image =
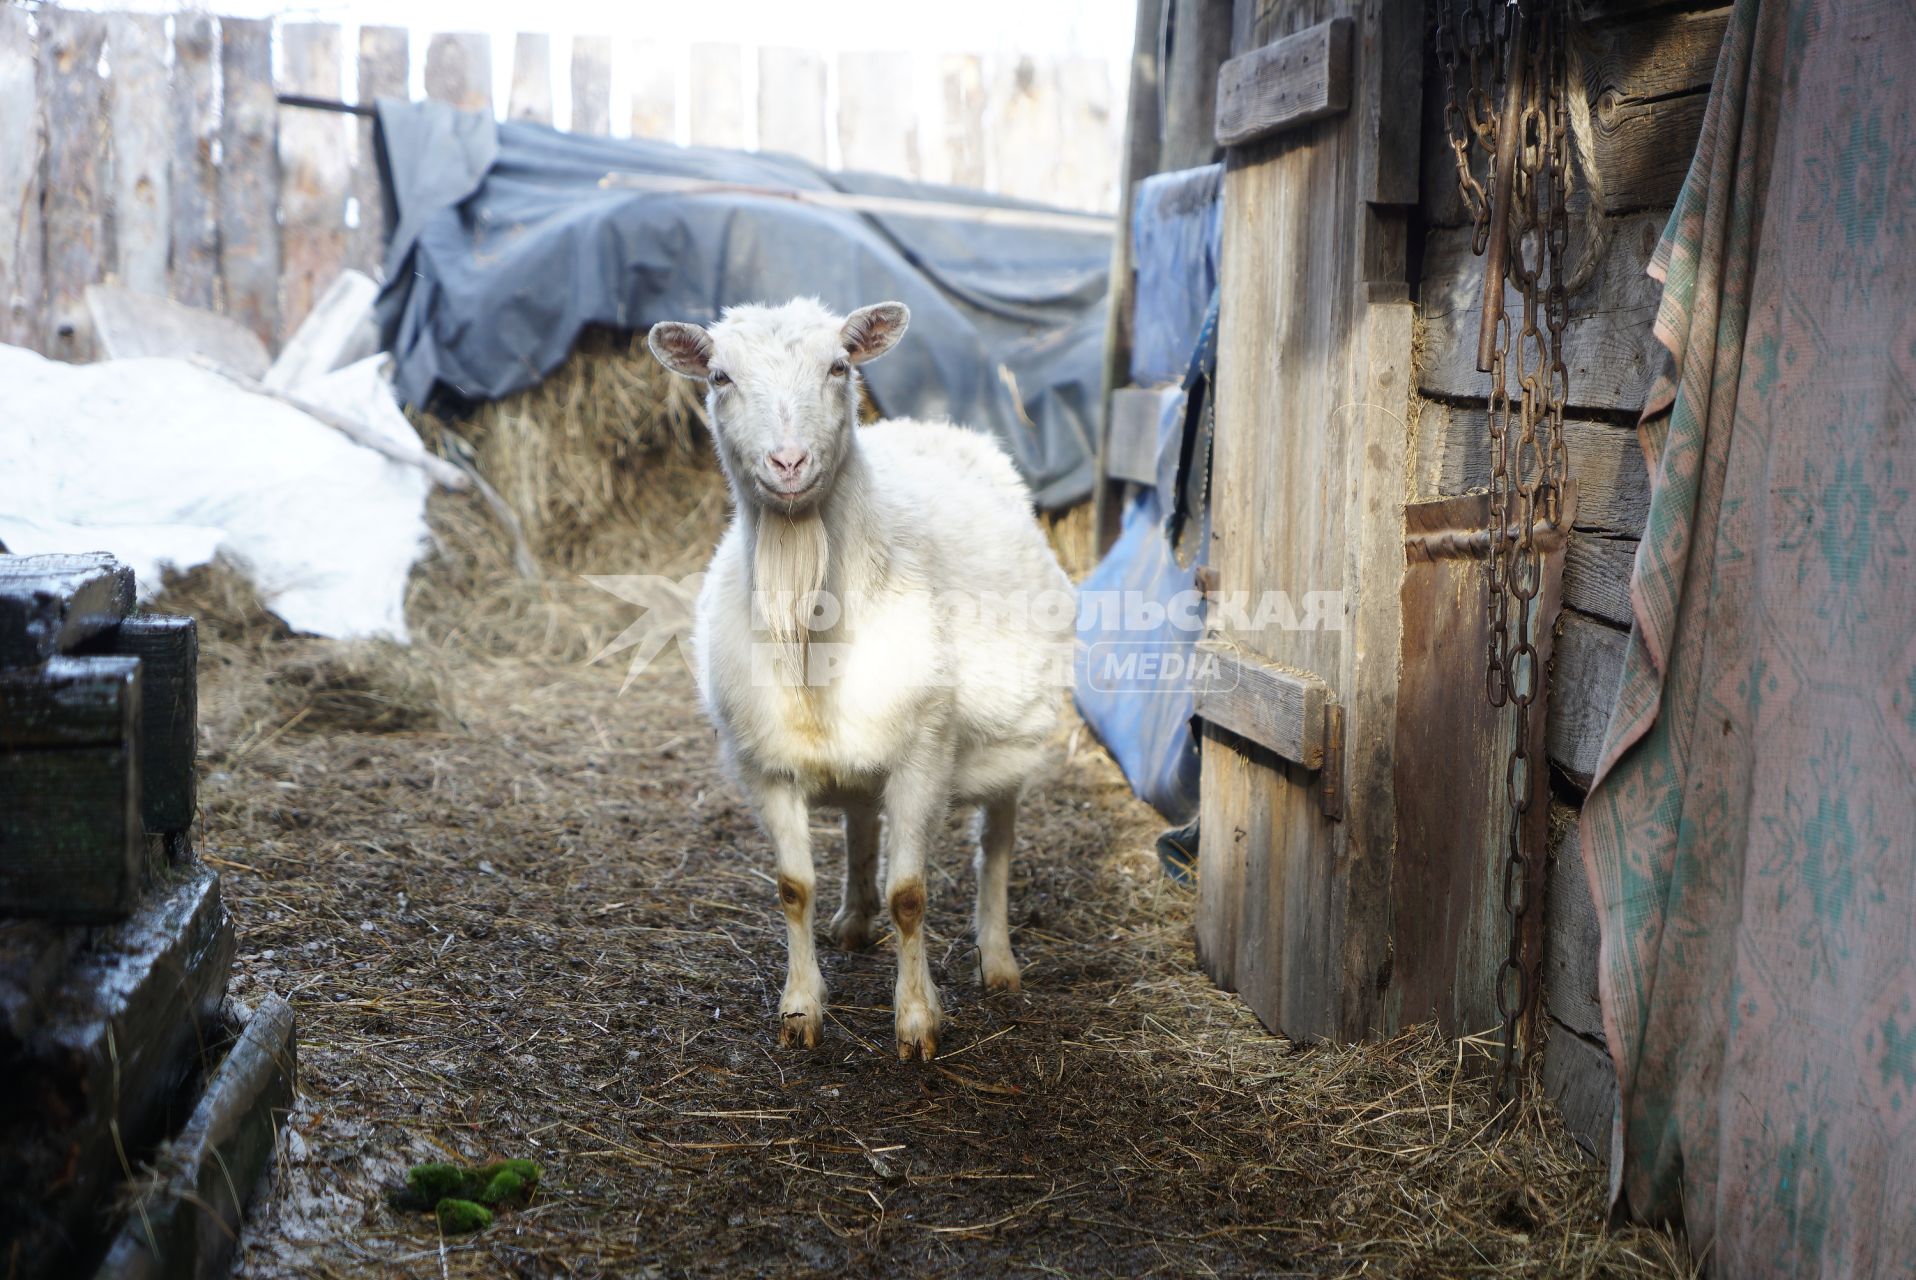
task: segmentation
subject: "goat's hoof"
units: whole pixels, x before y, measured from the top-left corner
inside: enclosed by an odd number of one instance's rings
[[[819,1044],[822,1034],[822,1009],[818,1001],[807,996],[789,996],[782,1002],[779,1042],[782,1047],[816,1048]]]
[[[981,956],[981,978],[986,992],[1019,992],[1022,986],[1020,968],[1014,957],[1008,953],[1001,957]]]
[[[909,1061],[916,1058],[929,1062],[936,1056],[938,1043],[937,1036],[940,1020],[938,1013],[930,1007],[899,1011],[896,1020],[896,1041],[900,1061]]]
[[[854,951],[868,948],[876,939],[872,917],[868,914],[852,914],[842,907],[834,916],[829,926],[831,935],[838,946],[843,950]]]

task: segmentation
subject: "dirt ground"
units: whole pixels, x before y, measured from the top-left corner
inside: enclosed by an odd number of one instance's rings
[[[933,965],[951,1020],[935,1064],[899,1063],[892,1049],[889,946],[856,955],[822,949],[832,1004],[823,1048],[781,1051],[774,1040],[784,946],[766,842],[720,773],[683,664],[663,660],[621,696],[619,664],[440,656],[434,678],[456,692],[457,719],[436,730],[306,732],[308,715],[237,696],[259,672],[212,643],[207,664],[203,855],[221,869],[241,938],[236,997],[289,994],[299,1014],[301,1095],[271,1184],[243,1237],[241,1276],[861,1275],[904,1266],[918,1275],[1592,1275],[1681,1273],[1682,1246],[1655,1232],[1602,1233],[1602,1180],[1537,1113],[1500,1146],[1483,1134],[1490,1110],[1480,1074],[1457,1069],[1475,1051],[1422,1033],[1354,1052],[1296,1046],[1267,1034],[1233,996],[1213,990],[1194,964],[1191,895],[1162,876],[1150,848],[1159,824],[1085,733],[1060,728],[1057,766],[1026,803],[1012,890],[1014,942],[1026,967],[1024,993],[983,997],[968,934],[969,866],[960,821],[933,873]],[[442,1239],[432,1219],[388,1209],[380,1189],[418,1160],[514,1157],[539,1160],[547,1176],[534,1203],[475,1235]],[[833,822],[820,815],[823,920],[833,907],[843,851]],[[265,651],[284,668],[319,642],[290,641]]]

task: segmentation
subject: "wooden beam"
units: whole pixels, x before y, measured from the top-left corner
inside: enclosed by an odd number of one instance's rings
[[[1423,118],[1421,110],[1410,107],[1422,104],[1426,24],[1423,0],[1396,0],[1381,7],[1375,27],[1365,35],[1357,54],[1366,65],[1363,73],[1372,76],[1389,90],[1359,95],[1361,114],[1358,133],[1358,186],[1364,201],[1375,204],[1414,205],[1419,200]]]
[[[105,553],[0,556],[0,668],[36,665],[57,654],[69,652],[87,639],[119,623],[133,607],[135,586],[132,570]]]
[[[84,302],[85,287],[101,281],[109,266],[108,218],[111,174],[107,84],[97,70],[105,44],[107,24],[104,15],[57,8],[40,10],[40,85],[47,129],[45,223],[47,316],[40,349],[53,358],[82,363],[94,358],[95,346]]]
[[[1564,600],[1569,606],[1621,628],[1629,628],[1633,619],[1629,590],[1639,541],[1634,538],[1614,537],[1580,531],[1574,534],[1569,542],[1565,573]]]
[[[1225,63],[1218,73],[1215,137],[1221,146],[1239,146],[1346,110],[1350,100],[1350,47],[1353,22],[1347,18],[1336,18],[1293,34]]]
[[[549,34],[521,32],[515,36],[507,116],[509,120],[553,124],[552,52]]]
[[[1174,388],[1123,388],[1113,392],[1110,427],[1106,445],[1105,472],[1110,479],[1145,485],[1156,484],[1159,423],[1167,398],[1178,396],[1181,390]]]
[[[610,80],[611,42],[608,36],[575,36],[572,41],[570,61],[571,113],[570,132],[595,136],[608,136],[610,132]]]
[[[203,13],[180,12],[174,15],[169,192],[171,201],[170,268],[166,291],[175,302],[210,312],[217,304],[218,252],[218,175],[212,159],[218,130],[214,67],[214,33],[212,17]]]
[[[113,655],[107,661],[137,659],[141,667],[141,703],[139,730],[142,783],[142,815],[146,831],[166,833],[188,831],[196,815],[197,699],[198,636],[194,618],[142,612],[88,641],[81,651],[90,655]]]
[[[140,717],[140,666],[134,656],[93,657],[60,655],[36,667],[0,668],[0,750],[102,746],[126,747],[134,737]],[[33,797],[10,797],[9,804],[32,802]]]
[[[1589,24],[1581,33],[1589,51],[1584,66],[1586,88],[1594,101],[1646,100],[1709,89],[1731,11],[1728,6],[1704,11],[1666,12],[1632,22],[1609,25]]]
[[[1161,71],[1163,79],[1160,162],[1155,171],[1162,172],[1192,168],[1215,161],[1218,144],[1215,134],[1220,88],[1220,69],[1230,61],[1233,23],[1231,0],[1162,0],[1168,12],[1169,58]],[[1160,33],[1155,28],[1147,36],[1155,54]]]
[[[1626,633],[1569,610],[1565,610],[1551,677],[1548,729],[1546,735],[1548,758],[1577,786],[1587,790],[1601,755],[1602,743],[1615,702],[1629,641]]]
[[[761,151],[778,152],[796,156],[821,166],[826,163],[826,123],[825,98],[827,65],[823,56],[815,51],[764,46],[758,50],[758,146]]]
[[[223,98],[219,176],[220,265],[226,313],[247,326],[270,347],[278,340],[281,244],[277,213],[280,191],[277,137],[279,111],[272,71],[270,20],[223,18],[220,25]]]
[[[1223,640],[1208,639],[1198,642],[1199,653],[1215,661],[1201,670],[1196,690],[1196,716],[1247,739],[1306,769],[1322,769],[1325,759],[1325,706],[1336,699],[1330,687],[1315,675],[1260,659]]]
[[[1577,809],[1555,802],[1550,807],[1549,875],[1545,901],[1545,928],[1544,975],[1546,1007],[1551,1016],[1578,1033],[1601,1043],[1605,1034],[1598,984],[1600,929],[1581,856]]]
[[[1639,103],[1601,102],[1593,118],[1593,146],[1598,171],[1603,175],[1605,211],[1614,214],[1646,209],[1665,210],[1674,203],[1691,165],[1708,103],[1708,94],[1699,94]]]
[[[1578,485],[1577,527],[1612,537],[1640,537],[1647,520],[1650,492],[1649,474],[1635,429],[1613,422],[1572,417],[1565,421],[1564,434],[1570,475]],[[1435,484],[1435,494],[1455,495],[1487,487],[1490,481],[1490,452],[1486,411],[1481,405],[1455,406],[1426,400],[1421,406],[1419,437],[1429,435],[1433,455],[1425,482]]]

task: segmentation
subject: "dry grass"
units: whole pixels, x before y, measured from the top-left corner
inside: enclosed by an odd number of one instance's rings
[[[1164,880],[1149,850],[1159,825],[1085,734],[1061,727],[1055,768],[1026,803],[1012,891],[1014,940],[1027,967],[1024,994],[983,996],[968,935],[965,833],[956,818],[932,875],[932,958],[951,1021],[936,1063],[901,1064],[891,1050],[889,949],[821,957],[833,997],[825,1046],[806,1054],[775,1046],[783,935],[764,837],[720,775],[683,666],[668,656],[621,694],[621,665],[583,662],[636,611],[559,569],[678,573],[710,547],[660,530],[714,531],[699,501],[681,493],[652,504],[641,465],[624,473],[642,492],[589,499],[621,522],[574,533],[539,584],[516,578],[494,524],[462,501],[435,501],[441,552],[418,574],[409,605],[441,715],[403,728],[384,719],[303,733],[278,689],[338,689],[338,674],[308,676],[310,657],[215,583],[192,598],[209,613],[203,852],[221,870],[242,937],[235,994],[288,993],[300,1016],[302,1092],[269,1194],[244,1235],[242,1276],[869,1274],[1668,1276],[1690,1272],[1681,1243],[1658,1232],[1604,1229],[1603,1181],[1549,1115],[1533,1106],[1500,1138],[1477,1047],[1418,1030],[1381,1045],[1313,1048],[1276,1039],[1198,970],[1190,943],[1194,897]],[[479,1235],[441,1241],[430,1221],[389,1211],[379,1186],[422,1159],[526,1156],[549,1171],[536,1203]],[[836,883],[842,843],[819,818],[820,883]],[[607,563],[621,536],[658,560]],[[584,498],[523,511],[586,509]]]

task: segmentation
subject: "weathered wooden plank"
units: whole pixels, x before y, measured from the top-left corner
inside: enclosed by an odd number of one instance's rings
[[[139,1182],[139,1195],[97,1276],[102,1280],[142,1280],[157,1275],[212,1277],[226,1274],[236,1247],[243,1209],[271,1159],[281,1118],[293,1103],[296,1081],[295,1019],[290,1005],[275,995],[263,1001],[216,1070],[181,1133],[163,1146],[154,1163],[167,1173],[163,1180]]]
[[[630,116],[632,136],[676,141],[678,116],[677,89],[681,55],[677,48],[661,41],[639,38],[628,44],[627,77],[631,95]]]
[[[998,58],[987,87],[985,128],[987,186],[997,192],[1049,202],[1053,199],[1055,162],[1063,143],[1054,64],[1029,57]]]
[[[1374,204],[1415,205],[1419,199],[1423,116],[1405,105],[1421,101],[1424,66],[1425,7],[1421,0],[1397,0],[1380,8],[1377,22],[1363,28],[1355,54],[1360,63],[1360,74],[1374,77],[1390,91],[1359,95],[1363,118],[1359,124],[1358,184],[1364,200]]]
[[[8,1052],[28,1039],[45,1022],[71,958],[85,938],[87,930],[52,922],[32,920],[0,920],[0,1052]]]
[[[1325,752],[1325,708],[1336,696],[1323,680],[1308,672],[1292,669],[1256,657],[1227,642],[1209,639],[1199,642],[1198,652],[1216,661],[1197,682],[1195,715],[1243,737],[1308,770],[1322,768]]]
[[[214,54],[215,35],[213,19],[205,13],[179,12],[174,17],[169,186],[171,205],[170,232],[170,269],[166,292],[177,302],[206,311],[214,309],[218,298],[218,173],[213,159],[218,123]]]
[[[982,189],[985,182],[985,150],[984,127],[985,91],[982,59],[972,54],[943,55],[938,63],[943,102],[942,145],[927,148],[924,158],[928,180]]]
[[[135,588],[132,570],[103,553],[26,556],[0,555],[0,668],[35,665],[56,654],[71,651],[83,641],[120,622],[133,607]]]
[[[1622,424],[1569,417],[1563,425],[1569,472],[1578,485],[1577,527],[1617,537],[1638,538],[1647,522],[1650,489],[1648,473],[1636,431]],[[1427,401],[1420,406],[1419,437],[1429,436],[1433,457],[1420,483],[1435,483],[1437,494],[1457,494],[1489,486],[1491,473],[1487,413],[1481,406],[1456,406]]]
[[[1053,192],[1047,199],[1065,207],[1109,212],[1116,208],[1116,175],[1112,170],[1111,157],[1119,145],[1112,112],[1110,67],[1104,60],[1085,57],[1065,57],[1056,64],[1061,149],[1058,153]]]
[[[1156,462],[1159,424],[1167,395],[1178,396],[1178,388],[1120,388],[1113,393],[1105,457],[1105,474],[1113,479],[1148,485],[1156,483]]]
[[[93,285],[86,292],[86,301],[102,357],[108,359],[155,357],[201,358],[244,377],[259,378],[271,362],[263,345],[251,331],[225,316],[164,297],[134,292],[115,285]]]
[[[1617,626],[1627,628],[1633,620],[1629,592],[1638,540],[1579,532],[1570,541],[1565,573],[1565,602],[1574,608]]]
[[[367,275],[348,268],[334,277],[299,327],[287,340],[279,354],[260,379],[261,389],[275,395],[296,395],[303,384],[372,353],[376,346],[368,347],[365,335],[378,287]]]
[[[223,995],[234,948],[233,928],[221,902],[217,875],[202,868],[173,889],[149,899],[132,919],[97,933],[72,966],[54,1002],[54,1016],[26,1044],[8,1055],[14,1114],[35,1117],[30,1139],[0,1144],[0,1174],[36,1189],[36,1195],[0,1197],[0,1239],[8,1240],[46,1276],[88,1275],[101,1238],[98,1215],[124,1177],[126,1153],[147,1150],[163,1136],[173,1104],[196,1072]]]
[[[745,146],[745,115],[742,52],[738,44],[697,42],[690,48],[690,119],[691,141],[696,145],[737,149]]]
[[[92,922],[123,918],[139,897],[146,845],[140,809],[140,775],[135,736],[120,745],[39,750],[0,750],[0,915]],[[127,678],[136,682],[130,698],[137,708],[137,664],[129,664]]]
[[[350,179],[347,117],[335,112],[291,107],[282,110],[278,142],[281,172],[282,255],[281,342],[295,332],[321,294],[344,267],[346,247],[345,202]],[[288,23],[281,27],[283,86],[287,92],[337,101],[341,93],[341,32],[336,24]]]
[[[1659,360],[1652,328],[1662,287],[1645,273],[1666,219],[1664,214],[1640,214],[1616,222],[1607,253],[1591,281],[1570,300],[1563,355],[1569,378],[1569,404],[1574,408],[1639,409],[1649,379]],[[1424,393],[1455,399],[1488,399],[1489,375],[1476,370],[1484,260],[1472,254],[1468,229],[1435,230],[1428,237],[1421,290],[1421,314],[1426,324],[1417,378]],[[1522,298],[1516,290],[1506,290],[1506,304],[1514,323],[1521,324]]]
[[[134,737],[139,716],[140,672],[136,657],[61,656],[35,667],[0,669],[0,750],[96,746],[125,747]]]
[[[56,359],[83,362],[93,359],[95,346],[84,303],[84,288],[101,280],[112,260],[108,217],[111,177],[107,83],[97,70],[105,44],[107,24],[103,15],[64,9],[40,11],[40,87],[47,130],[45,224],[47,318],[40,349]]]
[[[167,833],[189,830],[196,814],[197,700],[198,639],[196,621],[190,617],[140,612],[82,645],[83,654],[113,656],[105,660],[137,659],[141,666],[141,708],[139,724],[143,819],[146,831]]]
[[[1347,110],[1350,98],[1350,46],[1353,23],[1347,18],[1336,18],[1286,37],[1225,63],[1218,74],[1215,138],[1221,146],[1238,146]]]
[[[1666,209],[1673,204],[1691,165],[1709,96],[1701,93],[1641,103],[1601,102],[1593,118],[1593,145],[1598,169],[1604,180],[1604,208],[1610,213],[1646,209]]]
[[[794,155],[821,166],[826,163],[826,124],[825,101],[827,64],[820,53],[802,49],[763,47],[758,51],[758,149]]]
[[[430,38],[425,55],[424,85],[427,98],[448,103],[462,110],[490,113],[492,109],[492,78],[490,38],[484,33],[439,33]]]
[[[1162,96],[1156,106],[1161,109],[1161,162],[1157,171],[1174,171],[1211,163],[1216,157],[1215,129],[1221,67],[1232,57],[1232,7],[1230,0],[1164,0],[1168,32],[1160,32],[1155,26],[1149,35],[1149,51],[1156,56],[1160,34],[1169,34],[1168,58],[1161,70]]]
[[[37,85],[36,50],[27,9],[11,5],[0,7],[0,122],[11,142],[0,150],[0,343],[43,350],[45,341],[45,241],[42,205],[42,164],[45,148],[45,122]]]
[[[521,32],[515,36],[507,119],[553,124],[552,55],[550,38],[547,34]]]
[[[167,291],[171,233],[170,165],[172,146],[170,113],[156,108],[169,99],[168,37],[164,15],[115,13],[108,16],[107,52],[111,69],[110,128],[112,147],[114,268],[119,284],[161,296]]]
[[[1542,1081],[1546,1097],[1558,1108],[1566,1128],[1589,1159],[1600,1164],[1609,1162],[1617,1100],[1616,1074],[1604,1047],[1547,1018],[1548,1037],[1542,1064]]]
[[[270,347],[278,339],[281,248],[278,213],[280,187],[277,137],[279,114],[272,71],[270,20],[226,18],[220,21],[223,96],[219,182],[220,267],[225,313],[247,326]]]
[[[837,128],[843,167],[915,178],[920,174],[919,142],[916,121],[912,60],[909,54],[896,52],[849,52],[839,54]],[[1061,158],[1054,154],[1051,159],[1054,164]]]
[[[1605,1034],[1598,982],[1598,963],[1601,934],[1581,854],[1577,810],[1560,802],[1550,805],[1549,879],[1545,899],[1545,931],[1544,976],[1546,1007],[1553,1018],[1582,1035],[1601,1043]]]
[[[358,223],[349,229],[346,263],[376,279],[382,279],[388,231],[386,200],[377,160],[373,121],[361,118],[354,122],[355,153],[350,192]],[[371,104],[382,98],[409,98],[409,36],[406,28],[369,25],[360,27],[357,54],[359,103]]]
[[[1704,11],[1667,12],[1629,23],[1585,26],[1581,34],[1587,51],[1584,63],[1585,85],[1593,101],[1643,100],[1709,89],[1731,11],[1728,6]]]
[[[604,137],[610,133],[611,40],[607,36],[574,36],[572,43],[570,67],[571,105],[571,132]]]
[[[1551,679],[1549,724],[1546,737],[1549,759],[1577,786],[1587,789],[1593,776],[1620,682],[1624,658],[1628,647],[1628,634],[1572,611],[1565,610]]]

